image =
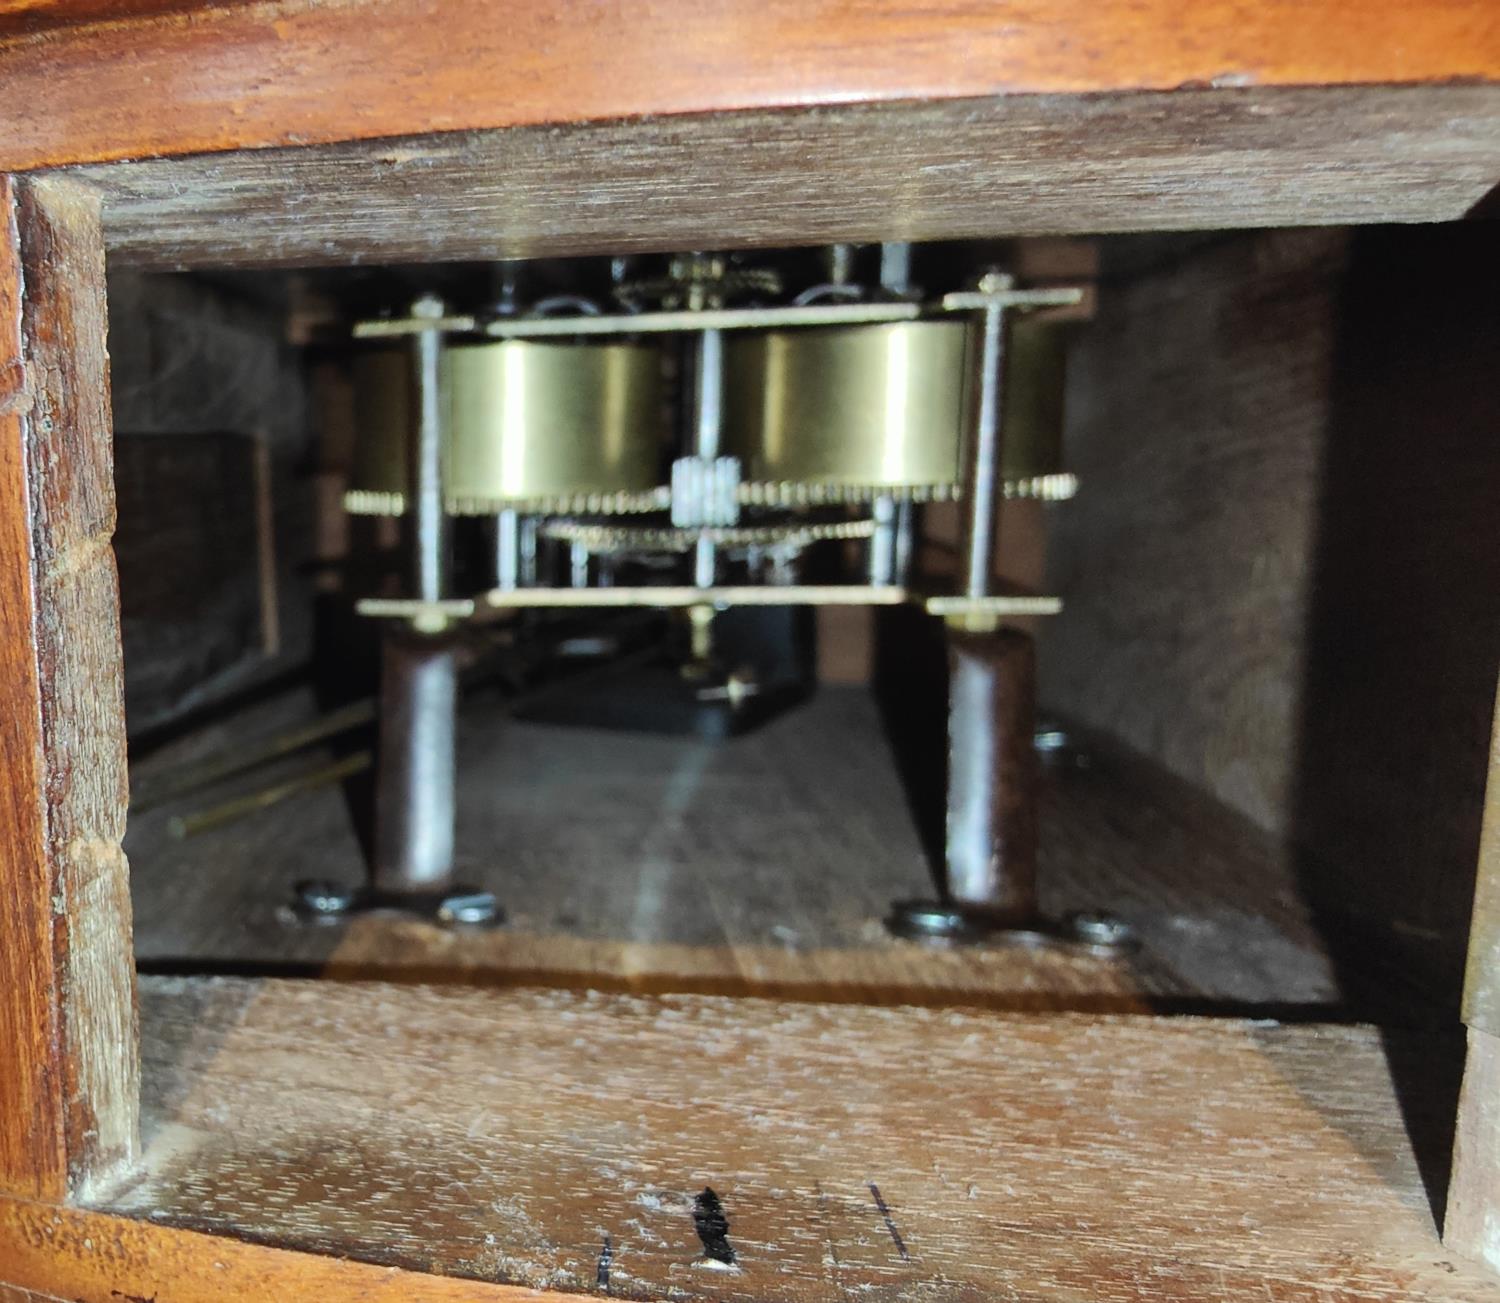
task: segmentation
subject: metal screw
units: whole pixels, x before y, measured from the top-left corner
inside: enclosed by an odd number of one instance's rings
[[[904,939],[940,942],[962,942],[979,940],[982,930],[960,910],[944,902],[932,901],[901,901],[894,904],[891,915],[886,919],[886,927],[896,936]]]
[[[1134,933],[1129,923],[1119,917],[1101,912],[1079,911],[1068,915],[1066,921],[1067,927],[1075,939],[1089,945],[1114,948],[1125,946],[1133,940]]]
[[[327,880],[313,880],[297,884],[296,893],[299,903],[310,912],[322,915],[336,915],[348,912],[356,896],[353,890]]]
[[[472,925],[486,924],[498,921],[500,912],[496,899],[491,892],[481,891],[451,896],[443,900],[438,910],[438,918],[445,922]]]

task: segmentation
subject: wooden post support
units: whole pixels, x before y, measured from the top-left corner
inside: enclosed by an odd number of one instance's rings
[[[1037,763],[1035,749],[1035,651],[1031,636],[1011,628],[978,634],[948,630],[950,677],[946,892],[950,900],[999,927],[1027,927],[1037,919]]]
[[[137,1146],[137,1054],[127,866],[121,849],[127,794],[117,583],[111,544],[115,515],[107,361],[104,257],[96,197],[75,183],[0,177],[0,769],[0,1167],[0,1192],[54,1200],[85,1189],[89,1181],[134,1156]]]

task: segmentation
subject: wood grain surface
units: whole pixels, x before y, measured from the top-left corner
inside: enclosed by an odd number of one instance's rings
[[[322,1303],[527,1303],[544,1297],[559,1298],[532,1289],[439,1277],[334,1257],[301,1253],[89,1211],[0,1197],[0,1276],[16,1281],[16,1285],[0,1284],[0,1303],[169,1303],[222,1303],[226,1300],[318,1301]]]
[[[204,0],[0,0],[0,40],[10,40],[65,28],[81,27],[101,23],[145,18],[204,8]]]
[[[1108,732],[1277,833],[1291,829],[1301,682],[1317,532],[1322,444],[1328,423],[1340,293],[1347,264],[1348,233],[1298,231],[1222,239],[1109,286],[1095,321],[1076,337],[1070,359],[1067,449],[1084,488],[1079,500],[1051,516],[1049,581],[1067,595],[1066,615],[1043,628],[1040,660],[1043,703]]]
[[[506,257],[1056,233],[1445,220],[1462,217],[1500,181],[1500,85],[1447,85],[1440,87],[1255,88],[1085,96],[1027,95],[639,119],[268,151],[253,150],[78,169],[104,195],[107,237],[114,259],[153,267],[297,265]]]
[[[1096,322],[1077,336],[1070,379],[1068,447],[1084,492],[1052,517],[1050,590],[1066,594],[1066,614],[1044,626],[1040,660],[1044,703],[1114,734],[1299,847],[1294,860],[1303,893],[1355,963],[1384,951],[1394,979],[1422,983],[1447,1010],[1456,1010],[1474,884],[1500,652],[1500,443],[1500,390],[1482,382],[1500,345],[1492,298],[1500,261],[1485,222],[1452,227],[1254,234],[1140,242],[1161,256],[1136,275],[1110,267]]]
[[[114,525],[105,333],[103,255],[96,198],[80,187],[60,182],[0,183],[0,449],[0,643],[6,699],[0,714],[5,772],[0,874],[6,901],[0,921],[0,1189],[54,1198],[132,1156],[136,1140],[135,1032],[127,872],[123,851],[126,785],[117,593],[110,539]]]
[[[214,278],[143,276],[111,266],[108,284],[112,386],[119,524],[114,546],[120,569],[128,725],[133,741],[171,725],[184,714],[305,664],[312,654],[314,614],[305,565],[314,534],[314,501],[308,485],[309,419],[303,355],[283,338],[286,285],[279,280],[229,283]],[[184,539],[197,528],[203,532],[197,546]]]
[[[34,631],[34,580],[29,562],[31,506],[28,477],[28,431],[31,405],[22,334],[23,270],[13,182],[0,178],[0,217],[4,222],[0,270],[0,464],[0,663],[7,702],[0,712],[0,747],[6,781],[0,784],[0,878],[7,904],[0,918],[4,931],[4,976],[0,983],[0,1186],[23,1193],[54,1196],[62,1190],[65,1166],[62,1107],[49,1073],[56,1046],[56,994],[51,944],[50,875],[47,853],[38,671]]]
[[[498,6],[453,0],[346,0],[342,3],[201,3],[182,12],[151,13],[154,4],[126,4],[117,21],[103,21],[97,0],[87,0],[78,27],[56,28],[67,7],[53,4],[0,17],[0,83],[5,92],[0,168],[22,170],[63,163],[466,129],[854,101],[1032,92],[1088,93],[1211,86],[1405,83],[1500,79],[1500,17],[1486,0],[1364,0],[1271,0],[1252,6],[1224,0],[1196,7],[1189,22],[1172,0],[905,0],[853,5],[845,0],[717,0],[640,6],[537,0]]]
[[[1500,1071],[1500,901],[1500,706],[1498,702],[1493,734],[1462,1012],[1468,1027],[1469,1050],[1459,1108],[1453,1155],[1453,1174],[1444,1229],[1445,1241],[1500,1270],[1500,1240],[1494,1229],[1500,1222]]]
[[[1436,1236],[1377,1033],[1371,1028],[1074,1015],[1042,1017],[720,999],[144,978],[146,1160],[141,1176],[105,1200],[109,1212],[467,1278],[634,1298],[843,1300],[932,1298],[1477,1300],[1500,1298],[1500,1283],[1444,1254]],[[1443,1038],[1415,1038],[1413,1052],[1435,1058]]]
[[[43,1294],[16,1286],[0,1284],[0,1303],[67,1303],[54,1294]]]
[[[1069,764],[1045,770],[1039,883],[1043,910],[1112,909],[1136,926],[1142,949],[1122,959],[989,948],[937,949],[891,939],[881,922],[893,901],[930,892],[931,874],[875,705],[863,688],[822,689],[810,703],[729,744],[510,721],[478,695],[460,713],[459,864],[462,875],[496,890],[509,919],[497,932],[457,932],[375,917],[332,929],[288,926],[283,911],[297,878],[359,879],[365,868],[348,806],[336,790],[316,792],[182,843],[166,835],[169,817],[215,804],[272,773],[131,816],[128,838],[141,962],[171,968],[297,963],[336,974],[507,986],[527,982],[633,991],[692,991],[826,1000],[1024,1008],[1139,1008],[1143,1000],[1317,1005],[1341,998],[1319,939],[1297,901],[1288,863],[1277,846],[1247,823],[1135,759],[1087,742]],[[139,770],[140,783],[293,718],[260,706],[159,753]]]
[[[276,615],[274,573],[259,554],[257,516],[266,491],[256,474],[265,446],[252,436],[226,432],[183,434],[122,434],[114,443],[120,520],[114,544],[120,580],[122,641],[126,667],[125,700],[132,734],[180,713],[185,701],[200,702],[217,683],[249,677],[267,657],[266,630]],[[264,600],[269,579],[272,600]]]
[[[1500,1037],[1472,1026],[1467,1033],[1468,1047],[1453,1155],[1453,1165],[1443,1230],[1445,1243],[1500,1272],[1500,1158]]]
[[[1492,731],[1480,849],[1466,970],[1463,1010],[1464,1021],[1471,1026],[1500,1038],[1500,698],[1497,698],[1495,721]]]

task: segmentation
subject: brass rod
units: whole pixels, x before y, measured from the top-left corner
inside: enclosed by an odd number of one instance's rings
[[[229,823],[300,793],[317,789],[367,769],[372,763],[372,753],[362,750],[332,765],[308,772],[191,814],[173,817],[168,824],[170,834],[179,840]],[[634,651],[606,665],[528,691],[505,703],[503,714],[510,714],[520,707],[532,705],[574,689],[580,685],[625,670],[661,654],[663,645],[653,644]],[[374,700],[354,704],[374,708]],[[327,720],[308,727],[309,731]]]
[[[443,342],[435,329],[417,333],[411,340],[411,380],[408,390],[412,436],[407,445],[407,488],[410,501],[408,546],[412,594],[425,602],[441,600],[446,583],[447,555],[447,521],[443,483],[444,406],[441,384]],[[440,300],[426,295],[413,305],[414,317],[440,319],[444,308]]]
[[[182,840],[277,804],[291,797],[331,785],[369,768],[372,762],[371,751],[362,751],[348,756],[334,764],[290,778],[282,782],[188,815],[172,816],[168,823],[169,834],[175,839]]]
[[[130,809],[137,813],[156,807],[168,800],[215,784],[224,779],[372,722],[376,719],[376,700],[372,697],[354,701],[304,725],[271,736],[242,750],[222,752],[199,761],[187,762],[144,784],[144,790],[133,794]]]
[[[963,594],[970,598],[984,598],[992,592],[995,578],[995,555],[999,539],[1000,469],[1003,454],[1004,374],[1007,325],[1003,306],[988,303],[978,315],[973,328],[971,356],[971,392],[975,395],[961,449],[961,493],[964,508],[961,518],[958,582]]]

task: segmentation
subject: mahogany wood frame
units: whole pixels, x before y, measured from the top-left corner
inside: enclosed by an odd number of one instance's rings
[[[1482,201],[1500,177],[1500,88],[1496,85],[1213,88],[1078,96],[1055,94],[851,104],[456,133],[285,149],[243,150],[66,169],[102,193],[111,257],[150,268],[283,266],[550,256],[785,245],[1185,229],[1457,220]]]
[[[1444,83],[1500,79],[1500,10],[1483,0],[1261,0],[1205,0],[1187,14],[1176,0],[886,0],[857,4],[800,0],[695,0],[646,6],[595,0],[515,0],[502,6],[459,0],[346,0],[342,3],[226,3],[222,0],[3,0],[0,4],[0,168],[16,171],[77,162],[498,127],[821,104],[1044,93],[1085,94],[1190,88]]]
[[[6,697],[0,715],[0,893],[0,1191],[54,1200],[80,1189],[135,1153],[137,1096],[135,1015],[127,869],[121,847],[127,800],[117,589],[113,551],[114,497],[105,337],[104,256],[96,195],[71,183],[0,179],[0,677]]]
[[[172,1303],[221,1303],[227,1299],[302,1299],[346,1303],[523,1303],[551,1296],[523,1287],[455,1279],[266,1246],[99,1213],[0,1196],[0,1268],[9,1282],[47,1298],[62,1296],[80,1303],[118,1303],[122,1300],[170,1299]],[[0,1283],[0,1299],[9,1298]]]
[[[458,0],[351,0],[350,4],[230,4],[200,0],[0,0],[0,706],[0,1258],[24,1286],[100,1300],[134,1287],[146,1253],[168,1262],[175,1299],[292,1288],[333,1298],[512,1298],[525,1291],[424,1279],[58,1209],[136,1153],[136,1052],[126,864],[120,849],[126,803],[104,309],[104,243],[97,191],[74,180],[3,175],[121,159],[223,153],[225,186],[260,177],[258,220],[291,232],[300,220],[259,148],[463,131],[572,124],[605,158],[614,130],[642,133],[652,115],[684,115],[685,137],[655,131],[655,162],[706,143],[716,113],[796,110],[806,114],[792,134],[816,130],[821,112],[857,118],[860,104],[946,101],[914,141],[936,140],[965,114],[964,99],[1019,96],[1013,126],[1031,109],[1096,113],[1112,104],[1136,125],[1125,153],[1107,148],[1067,190],[1053,193],[1049,229],[1122,229],[1135,186],[1158,176],[1156,146],[1181,111],[1234,102],[1234,89],[1353,88],[1377,97],[1396,88],[1483,105],[1479,120],[1492,122],[1500,74],[1500,10],[1486,0],[1211,3],[1187,23],[1174,0],[966,0],[822,7],[794,0],[600,8],[583,20],[566,0],[525,0],[504,13]],[[1466,1101],[1459,1146],[1474,1159],[1462,1189],[1475,1201],[1450,1227],[1463,1248],[1485,1220],[1472,1209],[1500,1201],[1500,1156],[1476,1071]],[[170,265],[183,254],[151,245],[153,182],[173,191],[174,175],[160,163],[79,177],[113,191],[142,262]],[[966,234],[935,201],[898,233],[900,186],[849,229],[814,223],[807,239]],[[427,141],[342,155],[370,194],[445,164]],[[1291,172],[1267,171],[1280,204],[1253,211],[1251,221],[1295,221],[1298,184],[1317,189],[1339,152],[1325,140]],[[453,181],[470,181],[527,138],[503,133],[448,153]],[[1490,152],[1481,134],[1439,216],[1456,216],[1484,191]],[[209,228],[253,209],[181,223],[198,266],[215,257]],[[1106,201],[1070,224],[1055,215],[1113,175]],[[1171,224],[1247,219],[1221,196]],[[760,240],[795,204],[770,198],[743,242]],[[646,182],[610,213],[620,223],[651,189],[650,159],[636,158]],[[1319,208],[1311,220],[1379,220],[1392,214],[1377,200],[1357,216]],[[565,195],[552,195],[532,223],[537,252]],[[1310,114],[1338,137],[1337,89]],[[599,248],[608,233],[584,228],[556,248]],[[712,194],[693,221],[723,221],[734,207]],[[1174,172],[1184,196],[1222,168]],[[1347,174],[1364,185],[1385,154],[1378,149]],[[1398,187],[1410,199],[1433,181],[1419,172]],[[1244,154],[1265,168],[1274,133]],[[185,156],[179,166],[212,183],[207,163]],[[372,239],[370,248],[397,257],[420,251]],[[985,178],[969,202],[985,213]],[[789,174],[761,177],[772,192]],[[857,162],[843,184],[859,189]]]

